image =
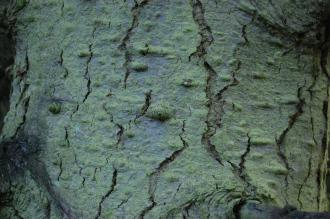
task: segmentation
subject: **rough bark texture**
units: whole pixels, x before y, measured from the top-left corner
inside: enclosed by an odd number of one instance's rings
[[[5,117],[1,135],[0,170],[0,218],[250,218],[271,218],[304,216],[328,218],[326,214],[310,214],[305,212],[327,211],[329,207],[328,155],[329,131],[328,111],[329,93],[329,42],[330,4],[328,0],[170,0],[29,0],[1,1],[0,50],[1,119],[8,109],[9,88],[2,90],[11,74],[10,108]],[[299,211],[290,208],[278,209],[288,205],[295,206]]]

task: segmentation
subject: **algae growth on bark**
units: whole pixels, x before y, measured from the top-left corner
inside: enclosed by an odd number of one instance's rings
[[[329,144],[329,72],[330,2],[326,0],[291,1],[287,0],[111,0],[0,0],[0,127],[1,133],[0,156],[0,218],[80,218],[84,219],[119,218],[234,218],[328,218],[330,187],[328,172]]]

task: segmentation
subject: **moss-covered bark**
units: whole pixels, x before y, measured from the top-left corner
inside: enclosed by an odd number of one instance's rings
[[[113,1],[97,0],[19,0],[10,2],[6,13],[16,17],[15,28],[16,60],[9,70],[13,78],[11,85],[10,108],[4,120],[0,158],[1,169],[0,218],[236,218],[253,218],[258,205],[280,207],[291,205],[302,211],[327,211],[329,207],[327,190],[329,70],[328,58],[329,34],[329,1],[245,0],[139,0]],[[277,212],[265,209],[265,214]]]

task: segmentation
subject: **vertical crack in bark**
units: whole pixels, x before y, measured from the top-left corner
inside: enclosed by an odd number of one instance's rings
[[[303,113],[303,108],[305,105],[305,100],[302,96],[303,89],[306,85],[306,80],[303,85],[299,87],[298,86],[297,95],[299,102],[295,105],[296,111],[290,116],[289,117],[288,126],[283,130],[279,137],[280,138],[276,138],[277,154],[281,160],[284,164],[287,170],[290,171],[291,169],[287,158],[285,153],[283,149],[284,145],[284,141],[288,133]],[[288,175],[290,174],[286,174],[285,177],[285,183],[286,191],[287,193],[288,185]]]
[[[300,206],[300,210],[301,209],[303,208],[303,204],[300,199],[302,191],[303,191],[303,187],[306,185],[307,181],[310,176],[311,172],[312,160],[312,152],[311,150],[310,155],[308,162],[308,170],[307,174],[304,179],[302,184],[300,186],[298,192],[297,200]]]
[[[23,130],[26,120],[26,115],[28,111],[30,101],[30,97],[26,97],[28,98],[24,99],[24,103],[23,108],[24,106],[24,112],[22,117],[22,121],[19,124],[17,128],[13,137],[14,138],[18,135],[21,130],[22,128]]]
[[[239,174],[243,181],[246,181],[246,175],[245,171],[246,169],[245,164],[246,158],[250,152],[251,146],[251,139],[249,135],[249,133],[247,133],[248,140],[246,150],[241,156],[241,160],[239,164]]]
[[[241,219],[241,213],[240,215],[241,210],[246,203],[246,200],[242,198],[238,201],[239,202],[235,204],[233,208],[233,212],[235,219]]]
[[[322,139],[322,147],[321,160],[319,164],[317,181],[319,189],[318,202],[319,209],[320,211],[321,203],[322,187],[327,185],[330,179],[328,172],[329,165],[328,164],[329,157],[328,144],[328,132],[329,128],[328,126],[329,100],[330,96],[329,92],[330,86],[330,76],[327,68],[328,64],[330,31],[330,27],[328,26],[329,18],[325,22],[325,26],[322,33],[322,42],[320,46],[320,65],[321,71],[325,76],[327,80],[327,93],[326,98],[323,102],[323,115],[325,122],[324,127],[324,131]],[[328,198],[330,192],[328,187],[324,189],[327,193],[326,197]]]
[[[87,91],[84,98],[82,102],[85,103],[85,102],[92,91],[90,86],[91,86],[90,69],[90,64],[94,54],[93,53],[93,48],[94,42],[93,42],[95,38],[96,27],[95,26],[92,33],[91,44],[90,42],[88,49],[89,47],[89,56],[87,60],[85,72],[84,78],[87,80]]]
[[[216,133],[216,128],[215,124],[217,119],[214,118],[214,111],[218,108],[216,103],[215,96],[212,90],[214,86],[214,82],[216,81],[217,73],[207,61],[206,62],[205,56],[207,53],[207,49],[212,43],[214,39],[213,38],[212,32],[205,19],[204,14],[204,9],[202,3],[198,0],[191,0],[193,18],[195,22],[199,28],[199,34],[201,38],[200,44],[197,46],[196,51],[188,56],[190,61],[192,57],[196,57],[203,61],[203,66],[207,73],[206,86],[205,90],[206,96],[208,100],[208,110],[206,122],[206,129],[202,136],[201,141],[212,158],[217,161],[221,165],[223,165],[219,152],[216,149],[215,145],[213,145],[211,141],[211,137]]]
[[[30,85],[26,83],[24,79],[25,79],[25,77],[28,73],[30,66],[28,55],[28,51],[26,49],[25,56],[25,60],[24,58],[25,63],[24,65],[24,69],[19,69],[16,71],[16,75],[20,77],[19,83],[20,83],[24,80],[23,88],[20,94],[20,96],[17,103],[16,102],[16,107],[18,107],[19,103],[21,103],[22,100],[25,96],[27,89],[28,91],[29,86]]]
[[[126,34],[123,39],[119,47],[121,49],[125,52],[125,61],[123,65],[124,69],[125,67],[124,86],[125,90],[127,86],[127,81],[129,76],[131,72],[130,64],[132,60],[132,56],[130,52],[128,46],[129,48],[130,39],[132,35],[134,30],[138,27],[139,23],[139,17],[141,10],[144,6],[148,4],[149,0],[143,0],[140,4],[137,0],[133,0],[135,1],[135,5],[134,6],[131,10],[132,17],[132,21],[131,25],[126,32]]]
[[[66,1],[62,0],[62,3],[60,7],[62,8],[60,8],[61,12],[61,16],[63,17],[64,13],[65,2]]]
[[[102,212],[102,205],[105,200],[109,197],[114,190],[117,184],[117,177],[118,173],[117,169],[114,169],[112,177],[112,183],[110,188],[104,196],[103,195],[100,202],[99,202],[97,214],[95,217],[95,219],[97,219],[101,216]]]
[[[135,117],[134,121],[135,121],[141,117],[144,116],[148,109],[151,103],[152,94],[152,90],[149,90],[149,91],[145,93],[145,102],[141,109],[139,114]]]
[[[60,61],[59,62],[60,66],[64,69],[64,73],[65,72],[63,77],[66,78],[67,78],[67,77],[69,73],[67,68],[65,67],[64,62],[63,55],[64,51],[62,50],[61,49],[60,57]]]
[[[153,173],[151,173],[149,181],[149,189],[148,187],[149,200],[151,204],[144,208],[141,212],[138,217],[139,219],[143,219],[146,214],[154,208],[157,204],[157,203],[154,196],[157,186],[158,181],[160,174],[164,172],[170,165],[176,159],[181,155],[183,151],[189,147],[188,143],[187,142],[184,138],[185,128],[185,119],[182,124],[181,132],[179,135],[183,145],[183,147],[178,150],[174,151],[170,156],[166,158],[161,162]]]
[[[119,129],[117,133],[117,141],[115,145],[118,146],[122,143],[124,131],[125,131],[124,127],[120,124],[118,123],[116,123],[116,125]]]
[[[92,60],[94,54],[93,51],[94,42],[93,42],[95,38],[96,27],[94,27],[92,33],[91,42],[88,47],[88,51],[89,55],[87,58],[86,66],[84,75],[84,79],[88,81],[87,82],[86,87],[87,87],[87,91],[84,96],[82,103],[86,103],[85,102],[92,91],[91,86],[90,69],[90,64]],[[73,116],[77,111],[78,111],[80,107],[80,103],[78,102],[75,109],[74,110],[70,116],[71,120]]]
[[[59,165],[60,171],[57,178],[57,181],[59,181],[61,176],[63,172],[63,167],[62,169],[63,164],[62,159],[60,156],[60,161]]]

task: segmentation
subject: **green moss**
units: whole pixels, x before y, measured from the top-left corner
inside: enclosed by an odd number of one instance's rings
[[[266,79],[268,76],[263,72],[253,72],[252,75],[253,78],[256,79]]]
[[[152,29],[154,25],[154,23],[150,21],[145,21],[142,25],[143,29],[147,32],[150,32]]]
[[[19,10],[23,9],[28,3],[28,0],[17,0],[16,3],[16,9]]]
[[[49,111],[54,114],[59,114],[61,110],[61,104],[59,103],[52,103],[49,107]]]
[[[151,54],[163,56],[168,55],[175,53],[175,50],[173,49],[168,48],[164,47],[156,46],[146,45],[142,45],[144,46],[138,46],[137,49],[138,52],[143,55]]]
[[[79,57],[87,57],[91,56],[91,52],[87,50],[84,50],[79,52]]]
[[[232,103],[233,109],[235,112],[241,112],[243,110],[243,106],[238,103]]]
[[[135,135],[135,133],[131,130],[130,129],[125,132],[127,137],[129,138],[133,138]]]
[[[251,144],[254,145],[258,146],[267,145],[273,144],[274,142],[273,140],[263,137],[252,137],[251,140]]]
[[[182,143],[180,139],[181,138],[172,138],[168,140],[167,143],[168,147],[173,150],[177,150],[182,147]]]
[[[64,32],[68,34],[69,33],[73,32],[75,28],[74,24],[67,22],[66,22],[63,24]]]
[[[146,114],[146,116],[152,119],[157,120],[163,122],[168,120],[173,117],[173,111],[169,105],[165,103],[162,102],[151,106],[148,110]]]
[[[232,77],[233,76],[228,75],[228,74],[224,75],[222,75],[221,74],[220,79],[225,82],[231,81]]]
[[[94,24],[97,26],[105,26],[109,25],[109,21],[105,19],[99,18],[98,18],[94,20]]]
[[[165,176],[165,180],[170,183],[176,182],[179,181],[179,177],[175,174],[171,173],[166,173]]]
[[[273,58],[269,57],[267,60],[267,64],[270,65],[274,65],[275,64],[275,60]]]
[[[285,167],[277,163],[275,163],[273,162],[272,164],[268,166],[268,171],[274,173],[276,175],[287,175],[289,172]]]
[[[36,17],[32,16],[29,16],[25,18],[24,21],[24,22],[31,23],[35,22],[36,21]]]
[[[276,107],[274,105],[274,104],[267,102],[257,102],[255,105],[260,108],[267,109]]]
[[[189,88],[189,87],[193,87],[194,86],[193,81],[192,79],[183,79],[181,83],[182,86]]]
[[[145,64],[140,62],[135,61],[130,63],[130,67],[134,70],[138,72],[144,72],[148,70],[148,65]]]

